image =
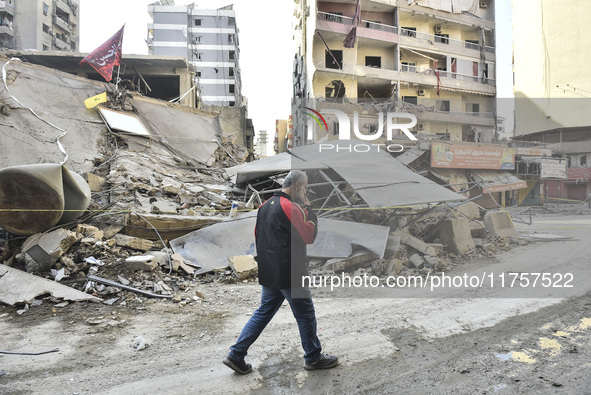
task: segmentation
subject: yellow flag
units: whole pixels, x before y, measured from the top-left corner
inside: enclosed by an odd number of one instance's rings
[[[84,101],[84,103],[87,109],[89,109],[93,108],[97,105],[104,102],[107,102],[107,95],[106,91],[100,94],[89,98]]]

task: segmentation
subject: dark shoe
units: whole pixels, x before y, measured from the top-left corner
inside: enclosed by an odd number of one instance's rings
[[[224,364],[232,369],[236,372],[243,375],[250,373],[252,371],[252,367],[250,363],[245,363],[244,359],[240,360],[236,360],[232,358],[229,357],[231,356],[226,356],[223,361]]]
[[[304,366],[306,370],[327,369],[332,368],[338,365],[338,357],[325,354],[321,354],[319,358],[314,362],[308,363],[306,362]]]

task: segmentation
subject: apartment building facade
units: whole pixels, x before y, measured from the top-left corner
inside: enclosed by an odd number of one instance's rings
[[[304,107],[323,109],[340,109],[352,118],[354,112],[358,112],[360,133],[371,134],[379,127],[378,114],[393,111],[411,113],[419,120],[411,132],[422,139],[483,142],[495,142],[496,94],[495,79],[494,0],[338,0],[296,0],[295,36],[297,51],[294,63],[294,85],[292,113],[294,118],[294,145],[301,145],[313,140],[318,141],[337,139],[337,121],[327,115],[328,131],[316,126],[303,111]],[[345,47],[344,41],[356,25],[356,39],[352,48]]]
[[[80,8],[78,0],[5,0],[0,2],[0,47],[8,49],[49,51],[78,51],[80,38],[79,29],[79,12]]]
[[[164,0],[149,5],[148,9],[153,21],[148,27],[148,45],[151,55],[174,56],[180,56],[185,57],[194,69],[197,94],[201,106],[240,106],[245,103],[241,93],[241,81],[239,63],[239,47],[235,13],[231,5],[226,7],[214,10],[196,9],[195,5],[177,6],[170,0]]]

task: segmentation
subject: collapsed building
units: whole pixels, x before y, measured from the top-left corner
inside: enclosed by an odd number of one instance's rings
[[[5,58],[1,60],[3,84],[0,129],[0,183],[10,181],[14,191],[0,190],[0,263],[0,302],[28,306],[40,298],[129,303],[137,296],[171,299],[180,303],[192,302],[187,292],[203,281],[237,281],[257,278],[253,229],[256,209],[274,190],[280,189],[284,175],[293,168],[308,172],[313,203],[320,216],[320,233],[308,252],[311,270],[319,272],[370,271],[379,277],[448,270],[463,257],[482,258],[520,242],[506,212],[489,213],[459,194],[416,173],[387,153],[319,152],[316,145],[298,147],[291,152],[244,164],[249,151],[224,140],[224,124],[218,114],[162,101],[48,68]],[[83,101],[106,90],[108,101],[95,109],[86,109]],[[27,184],[19,181],[45,168],[51,169],[50,175]],[[49,201],[47,191],[57,194],[57,206],[43,206]],[[71,208],[65,202],[77,201],[79,206]],[[42,218],[48,218],[46,225],[39,227]],[[19,191],[27,190],[27,200]]]

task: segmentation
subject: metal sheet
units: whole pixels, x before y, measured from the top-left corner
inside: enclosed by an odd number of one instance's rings
[[[280,154],[261,159],[251,162],[225,169],[228,175],[236,185],[244,185],[252,181],[280,173],[289,171],[293,169],[304,170],[327,169],[327,166],[316,162],[307,161],[303,161],[287,153],[280,153]]]
[[[319,231],[314,244],[308,247],[308,256],[322,258],[343,258],[348,257],[352,254],[354,246],[360,246],[375,254],[381,258],[384,254],[390,229],[389,227],[376,225],[344,221],[325,219],[320,218],[319,221]]]
[[[471,178],[477,181],[482,181],[483,183],[482,187],[486,192],[490,192],[492,193],[518,189],[527,188],[527,182],[508,172],[503,171],[485,170],[481,170],[477,171],[471,171]]]
[[[103,300],[96,297],[82,292],[56,282],[32,275],[28,273],[4,265],[0,265],[0,302],[10,305],[18,303],[29,303],[38,296],[46,294],[50,294],[56,298],[61,299],[75,301],[90,301],[99,302]]]
[[[341,140],[337,143],[332,143],[340,149],[320,151],[319,144],[293,148],[293,155],[303,160],[323,163],[333,169],[348,183],[353,187],[361,198],[371,207],[377,208],[384,207],[392,207],[449,201],[459,201],[467,198],[447,189],[428,179],[413,172],[382,149],[371,148],[371,142],[366,142],[359,140]],[[366,147],[370,146],[371,150],[366,152],[356,152],[352,148],[350,153],[347,147]]]
[[[223,268],[228,266],[228,258],[237,255],[256,255],[254,231],[257,211],[254,211],[243,215],[234,220],[213,225],[193,232],[170,242],[172,249],[185,259],[202,266],[195,274],[201,274],[210,272],[217,268]],[[354,247],[361,246],[380,257],[384,255],[390,227],[344,221],[325,219],[320,218],[319,223],[319,231],[315,243],[308,247],[308,256],[321,258],[350,257]]]
[[[198,230],[176,239],[172,240],[170,244],[174,252],[180,254],[184,259],[202,266],[194,274],[201,274],[210,272],[217,268],[223,268],[228,266],[228,258],[237,255],[246,255],[250,254],[255,255],[255,248],[254,231],[256,220],[256,212],[249,212],[232,220],[220,223]]]
[[[417,147],[414,147],[400,155],[396,157],[396,161],[397,160],[407,166],[423,155],[427,150],[424,150]]]

